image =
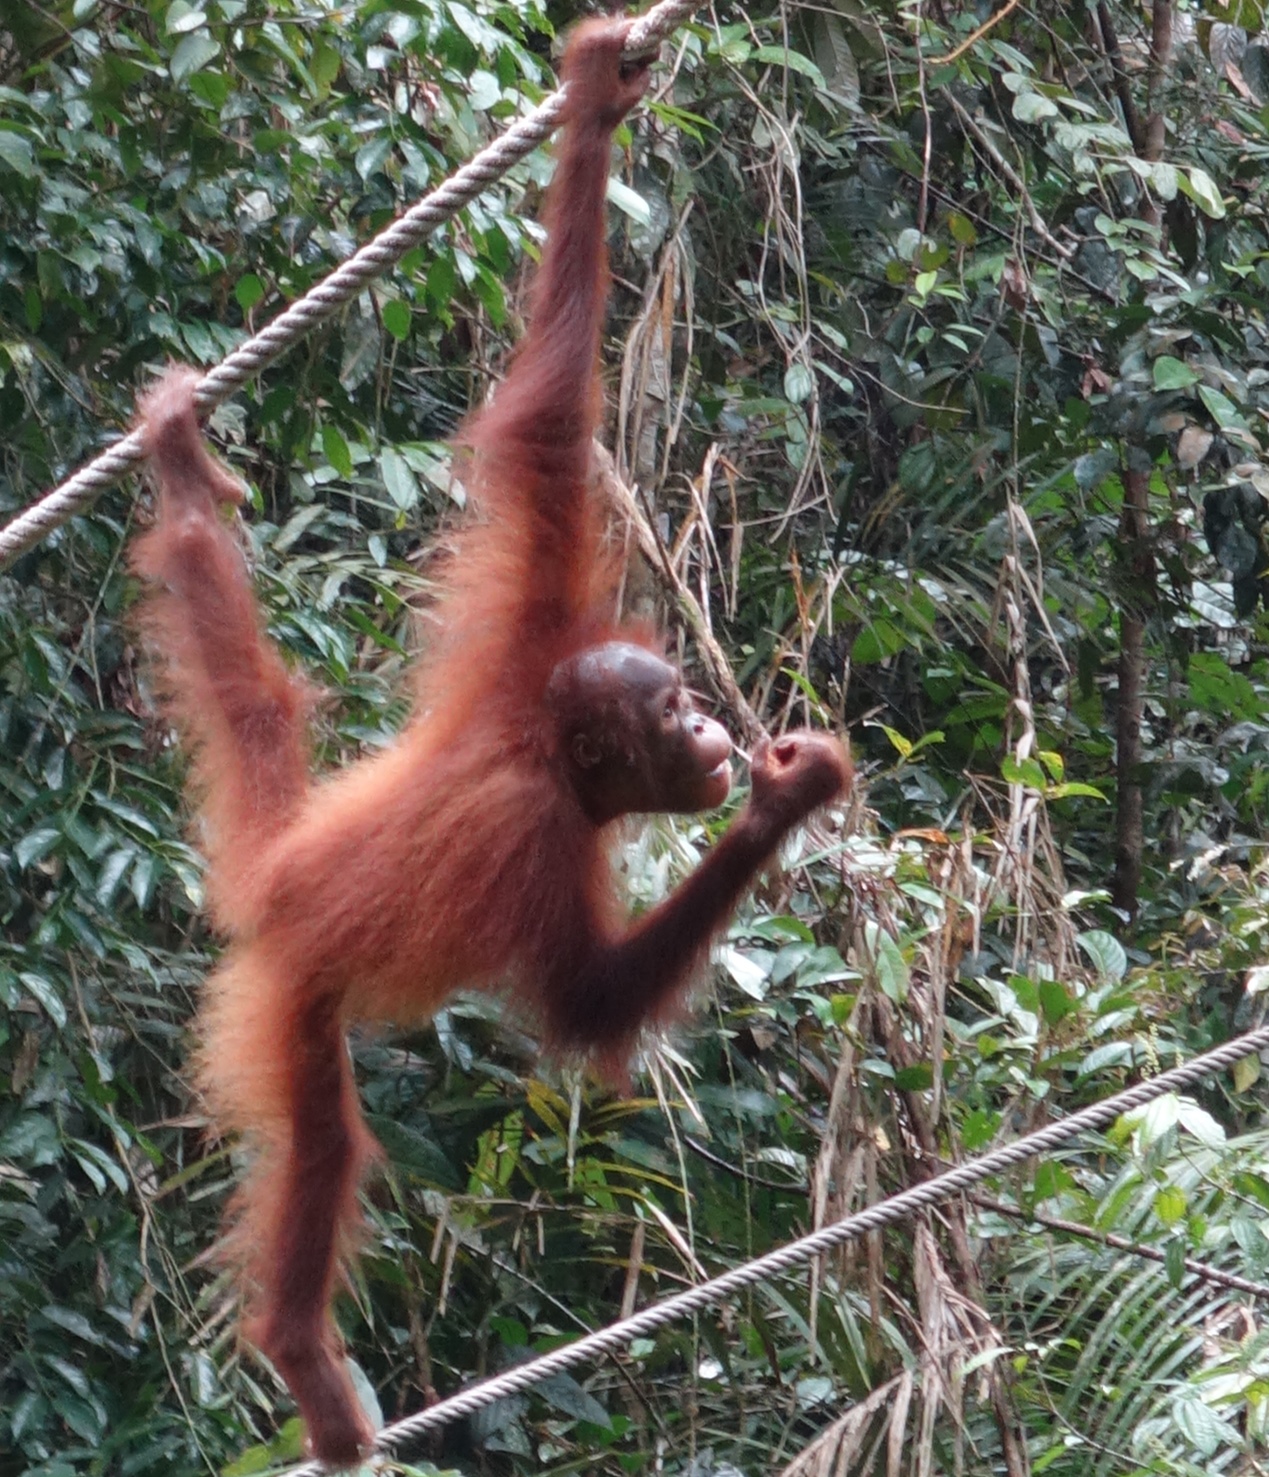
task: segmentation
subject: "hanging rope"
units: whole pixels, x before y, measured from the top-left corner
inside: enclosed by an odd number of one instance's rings
[[[223,401],[394,265],[409,251],[550,136],[563,111],[564,92],[555,92],[426,196],[204,376],[194,392],[197,406],[205,413]],[[72,517],[86,509],[103,492],[143,460],[141,438],[132,431],[0,529],[0,571]],[[641,56],[669,35],[696,7],[698,0],[663,0],[632,24],[626,54]]]
[[[427,1409],[381,1430],[375,1450],[384,1455],[402,1444],[447,1425],[575,1365],[619,1350],[636,1338],[647,1336],[757,1283],[766,1282],[848,1242],[908,1218],[1030,1158],[1049,1152],[1085,1131],[1103,1127],[1121,1115],[1167,1094],[1189,1086],[1248,1056],[1269,1048],[1269,1027],[1262,1027],[1052,1124],[889,1197],[861,1211],[531,1361],[477,1383]],[[310,1462],[290,1470],[286,1477],[322,1477],[322,1464]]]

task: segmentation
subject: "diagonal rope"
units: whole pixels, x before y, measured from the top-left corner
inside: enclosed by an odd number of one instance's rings
[[[1269,1048],[1269,1027],[1261,1027],[1158,1075],[977,1158],[957,1166],[716,1277],[526,1363],[475,1384],[433,1406],[382,1429],[376,1441],[376,1453],[387,1454],[401,1444],[449,1424],[583,1361],[618,1351],[635,1338],[646,1336],[751,1286],[791,1270],[836,1247],[907,1218],[1029,1158],[1048,1152],[1086,1131],[1106,1126],[1119,1116],[1167,1094],[1192,1085],[1239,1060]],[[315,1460],[289,1470],[285,1477],[320,1477],[327,1469]]]
[[[550,136],[563,111],[563,88],[548,97],[379,234],[204,376],[194,394],[203,413],[218,405],[394,265],[413,248]],[[141,438],[135,431],[129,432],[60,485],[19,514],[0,531],[0,571],[86,507],[144,459]],[[626,51],[631,58],[646,53],[668,35],[697,7],[699,0],[664,0],[633,22]]]

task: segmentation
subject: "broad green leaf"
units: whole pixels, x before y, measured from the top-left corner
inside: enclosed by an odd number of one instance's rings
[[[384,135],[372,139],[357,150],[353,161],[356,172],[363,181],[368,181],[384,166],[392,151],[392,140],[390,136]]]
[[[807,57],[792,49],[779,46],[764,45],[756,48],[753,52],[753,60],[761,63],[787,67],[806,76],[821,90],[825,89],[827,84],[819,67]]]
[[[55,1304],[45,1304],[40,1310],[40,1316],[65,1329],[76,1337],[93,1346],[102,1347],[107,1346],[107,1341],[84,1314],[72,1308]]]
[[[1122,980],[1127,970],[1127,955],[1121,943],[1111,934],[1102,930],[1090,930],[1077,935],[1078,943],[1103,980],[1116,981]]]
[[[541,1380],[537,1387],[548,1404],[556,1410],[574,1418],[584,1420],[600,1427],[608,1427],[609,1419],[604,1406],[568,1373],[560,1373]]]
[[[910,981],[908,967],[898,943],[886,933],[878,931],[873,939],[876,958],[876,980],[883,993],[895,1004],[900,1005],[906,1000]]]
[[[485,69],[477,68],[472,73],[469,80],[468,100],[472,108],[478,111],[485,111],[501,100],[502,88],[497,77]]]
[[[1218,1147],[1225,1142],[1225,1131],[1212,1115],[1189,1098],[1183,1097],[1179,1099],[1179,1125],[1207,1147]]]
[[[1179,1428],[1202,1457],[1211,1459],[1221,1448],[1236,1449],[1241,1445],[1239,1433],[1233,1426],[1223,1420],[1196,1396],[1186,1392],[1178,1397],[1172,1407],[1173,1418]]]
[[[768,992],[768,971],[734,946],[724,945],[719,948],[718,957],[732,979],[745,994],[756,1000],[764,999]]]
[[[1166,203],[1175,199],[1179,188],[1179,174],[1175,166],[1163,161],[1158,161],[1151,164],[1150,175],[1151,187],[1161,200]]]
[[[644,197],[614,176],[609,176],[606,188],[607,199],[620,211],[641,226],[649,226],[652,221],[651,209]]]
[[[1176,1094],[1168,1093],[1137,1109],[1123,1115],[1123,1122],[1133,1131],[1139,1150],[1144,1152],[1156,1143],[1166,1134],[1177,1126],[1180,1118],[1180,1102]]]
[[[322,427],[322,443],[323,453],[330,465],[342,478],[352,478],[354,467],[351,452],[345,439],[338,428],[328,422]]]
[[[697,142],[703,142],[706,134],[717,130],[717,124],[700,115],[658,99],[650,99],[646,102],[650,112],[669,126],[685,134]]]
[[[103,906],[109,907],[124,877],[132,866],[137,854],[135,846],[130,845],[120,848],[111,854],[104,863],[98,876],[96,891],[96,896]]]
[[[1041,764],[1037,760],[1029,758],[1020,762],[1011,756],[1006,756],[1001,765],[1001,773],[1006,783],[1019,785],[1043,793],[1048,785],[1048,779]]]
[[[801,362],[795,362],[785,371],[783,388],[785,396],[791,403],[800,404],[811,398],[815,390],[814,375],[808,366]]]
[[[0,1133],[0,1161],[21,1161],[33,1170],[58,1163],[62,1156],[62,1145],[56,1128],[44,1112],[19,1112]]]
[[[19,840],[14,848],[14,857],[21,868],[29,868],[45,858],[62,839],[61,831],[46,827],[31,833]]]
[[[1170,1226],[1177,1224],[1185,1217],[1188,1204],[1186,1194],[1177,1186],[1167,1186],[1156,1192],[1153,1204],[1155,1213],[1163,1225]]]
[[[1081,782],[1072,781],[1050,786],[1046,792],[1047,799],[1056,800],[1074,797],[1082,797],[1096,800],[1101,803],[1108,803],[1108,796],[1095,786]]]
[[[322,92],[329,88],[338,76],[342,65],[342,59],[337,48],[327,41],[323,40],[318,42],[309,60],[309,71],[315,83]]]
[[[1102,483],[1119,465],[1119,454],[1117,450],[1103,446],[1095,451],[1082,454],[1075,459],[1073,470],[1077,482],[1084,491],[1089,492],[1096,490]]]
[[[66,1026],[68,1018],[66,1007],[58,991],[52,983],[42,975],[31,971],[19,971],[19,979],[23,985],[39,1003],[57,1027],[62,1028]]]
[[[855,640],[852,655],[855,662],[866,664],[881,662],[907,646],[907,638],[899,628],[884,617],[873,621],[861,630]]]
[[[907,759],[913,751],[913,743],[897,730],[883,724],[879,724],[889,741],[902,759]]]
[[[260,278],[252,273],[245,273],[236,283],[234,291],[235,297],[241,308],[246,312],[256,305],[263,297],[265,290],[264,285]]]
[[[395,505],[404,512],[410,511],[419,501],[420,491],[416,476],[405,459],[394,447],[384,447],[379,456],[379,465],[385,488]]]
[[[138,908],[143,911],[147,909],[152,898],[154,885],[158,875],[159,863],[155,856],[148,854],[141,854],[137,859],[132,871],[129,884]]]
[[[206,66],[220,54],[220,45],[211,36],[201,32],[195,32],[184,36],[173,51],[169,64],[169,69],[174,82],[181,83]]]
[[[964,1149],[970,1153],[976,1153],[986,1148],[991,1142],[999,1126],[1000,1114],[980,1108],[974,1108],[965,1117],[961,1126],[961,1141]]]
[[[165,29],[169,35],[182,35],[205,27],[207,23],[207,15],[201,6],[190,4],[188,0],[174,0],[168,9],[165,22]]]
[[[120,1192],[126,1194],[129,1189],[128,1177],[117,1161],[98,1146],[82,1139],[73,1138],[68,1141],[68,1145],[85,1172],[95,1178],[100,1177],[100,1188],[104,1189],[105,1180],[109,1179]]]
[[[1041,1009],[1046,1021],[1050,1026],[1056,1025],[1078,1008],[1070,992],[1064,985],[1055,980],[1041,980],[1038,985],[1038,993]]]
[[[1131,1044],[1125,1041],[1112,1041],[1095,1048],[1084,1056],[1079,1064],[1078,1071],[1081,1076],[1090,1076],[1110,1068],[1130,1065],[1133,1059],[1133,1050]]]
[[[0,163],[26,178],[34,178],[36,174],[34,150],[30,141],[24,136],[0,125]]]
[[[1012,114],[1019,122],[1032,123],[1060,115],[1056,103],[1036,91],[1018,92],[1012,106]]]
[[[1223,429],[1246,429],[1246,422],[1236,405],[1224,394],[1208,385],[1201,383],[1198,387],[1198,394],[1218,425]]]
[[[1153,382],[1157,390],[1187,389],[1199,381],[1199,375],[1182,361],[1168,355],[1162,355],[1154,360],[1152,368]]]
[[[958,211],[951,211],[948,216],[947,222],[949,231],[955,243],[961,247],[972,247],[978,243],[978,232],[972,221]]]
[[[1068,1169],[1054,1158],[1040,1161],[1036,1166],[1033,1178],[1033,1191],[1037,1202],[1068,1194],[1076,1187],[1076,1181]]]
[[[385,329],[397,340],[402,341],[409,337],[412,323],[412,314],[409,305],[400,299],[390,299],[382,304],[381,315]]]
[[[1205,170],[1197,166],[1191,166],[1188,171],[1189,193],[1205,214],[1214,219],[1222,219],[1226,212],[1224,202],[1214,182]],[[1186,176],[1179,176],[1179,180],[1183,182]]]
[[[1240,1092],[1248,1091],[1259,1079],[1261,1075],[1261,1064],[1258,1056],[1253,1054],[1236,1061],[1231,1070],[1235,1091]]]
[[[299,506],[273,539],[273,549],[275,554],[286,554],[304,535],[312,526],[323,518],[326,509],[319,503]]]

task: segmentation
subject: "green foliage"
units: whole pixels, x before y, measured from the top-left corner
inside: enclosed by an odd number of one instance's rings
[[[202,893],[197,855],[181,837],[178,774],[163,736],[144,724],[145,695],[124,617],[131,591],[119,558],[135,487],[116,492],[26,558],[0,594],[4,937],[0,947],[0,1243],[0,1471],[207,1471],[276,1424],[274,1396],[238,1357],[224,1288],[205,1268],[231,1172],[223,1151],[205,1142],[180,1077],[194,986],[209,961],[193,917]],[[30,500],[129,413],[133,384],[168,357],[212,363],[470,149],[548,75],[524,39],[546,21],[530,10],[360,6],[354,25],[325,5],[176,4],[143,8],[18,6],[0,22],[0,222],[0,424],[5,428],[0,503],[10,509]],[[402,555],[416,540],[419,515],[444,504],[447,483],[429,439],[450,427],[469,391],[458,369],[406,375],[396,364],[400,349],[440,366],[459,315],[504,316],[503,279],[525,236],[509,206],[540,163],[529,166],[304,349],[302,377],[282,377],[215,419],[255,487],[254,535],[276,636],[341,693],[324,735],[331,750],[382,740],[404,712],[394,679],[406,633],[402,597],[418,585]],[[497,85],[483,103],[468,93],[477,63]]]
[[[617,439],[752,702],[850,723],[871,807],[846,845],[816,836],[799,887],[765,891],[720,950],[718,1004],[651,1061],[634,1097],[615,1097],[547,1065],[486,1000],[459,999],[427,1031],[359,1036],[356,1068],[387,1170],[371,1192],[369,1245],[340,1320],[387,1418],[786,1239],[1232,1033],[1265,991],[1269,940],[1269,670],[1262,638],[1268,380],[1265,65],[1259,6],[1209,4],[1168,70],[1164,157],[1141,159],[1084,7],[985,13],[807,8],[688,26],[614,182],[615,329],[627,342]],[[195,989],[212,952],[197,922],[200,866],[182,831],[178,761],[152,722],[125,615],[133,593],[121,556],[137,492],[129,485],[31,551],[0,586],[0,1477],[262,1470],[299,1452],[285,1394],[235,1343],[230,1291],[207,1255],[234,1171],[227,1149],[207,1141],[181,1075]],[[139,4],[14,0],[0,19],[0,510],[27,504],[126,422],[136,386],[167,358],[214,363],[543,93],[557,12],[484,0],[178,0]],[[498,1472],[776,1471],[878,1390],[858,1434],[931,1430],[936,1470],[1004,1470],[1000,1409],[1010,1409],[1037,1473],[1247,1471],[1264,1457],[1265,1342],[1184,1258],[1267,1277],[1260,1065],[1251,1059],[1193,1101],[1169,1101],[992,1192],[1161,1250],[1161,1265],[983,1209],[970,1226],[984,1250],[974,1270],[956,1262],[957,1237],[894,1236],[496,1407],[447,1437],[442,1464]],[[404,719],[410,600],[428,588],[414,553],[456,496],[441,443],[511,338],[545,155],[524,162],[213,419],[213,434],[250,485],[258,584],[275,637],[334,694],[317,719],[324,758],[384,743]],[[1118,784],[1112,731],[1122,617],[1147,620],[1143,783],[1149,841],[1141,913],[1133,929],[1106,902]],[[637,902],[654,902],[711,838],[693,823],[654,828],[622,857]],[[1119,546],[1125,489],[1140,475],[1148,487],[1153,583]],[[983,1322],[956,1323],[944,1282],[979,1302]],[[1138,12],[1110,6],[1122,38],[1137,36]]]

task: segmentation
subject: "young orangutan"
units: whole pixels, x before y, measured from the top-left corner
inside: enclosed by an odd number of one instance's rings
[[[601,413],[597,362],[607,289],[603,210],[613,130],[644,92],[648,65],[621,60],[628,21],[584,23],[567,47],[565,128],[546,208],[548,242],[532,295],[530,328],[501,388],[461,435],[473,508],[449,565],[435,639],[422,662],[414,717],[394,745],[317,784],[310,781],[305,692],[264,635],[236,536],[222,514],[240,499],[239,483],[206,452],[193,411],[194,371],[172,370],[143,400],[140,421],[158,485],[158,521],[134,544],[133,564],[154,585],[141,611],[148,644],[161,656],[167,709],[187,744],[203,822],[210,913],[230,945],[208,984],[200,1024],[199,1075],[216,1127],[245,1135],[254,1158],[239,1198],[230,1245],[245,1274],[248,1335],[275,1364],[299,1404],[314,1455],[336,1466],[368,1452],[373,1434],[354,1396],[329,1308],[339,1261],[357,1226],[356,1190],[375,1148],[360,1113],[344,1035],[350,1020],[422,1021],[458,987],[506,990],[530,1010],[550,1045],[619,1072],[643,1025],[668,1013],[746,888],[788,831],[850,784],[850,759],[831,736],[802,732],[760,745],[752,761],[752,798],[723,839],[671,898],[631,925],[616,900],[609,856],[623,815],[717,807],[730,791],[730,740],[718,723],[700,713],[648,632],[619,625],[614,605],[618,576],[591,481],[591,441]]]

